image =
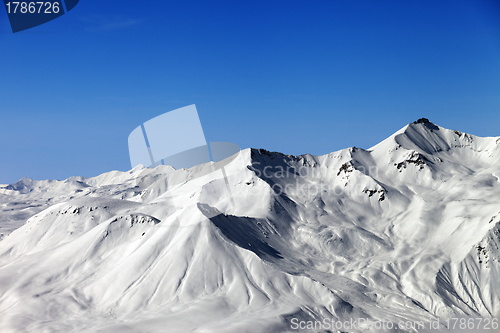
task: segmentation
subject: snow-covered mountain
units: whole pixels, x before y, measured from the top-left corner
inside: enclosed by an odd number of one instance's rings
[[[439,322],[440,328],[445,329],[447,318],[458,316],[500,318],[500,137],[483,138],[443,128],[422,119],[405,127],[371,149],[349,148],[322,156],[294,156],[248,148],[226,161],[177,170],[167,166],[148,169],[137,167],[128,172],[111,172],[92,178],[74,177],[61,181],[23,179],[16,183],[0,187],[0,231],[4,236],[0,243],[0,332],[337,332],[415,332],[408,324]],[[367,325],[332,328],[326,325],[353,320]]]

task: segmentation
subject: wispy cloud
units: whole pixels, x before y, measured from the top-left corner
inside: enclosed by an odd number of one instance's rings
[[[140,19],[130,18],[119,16],[108,17],[100,15],[94,15],[92,16],[82,17],[81,20],[88,23],[90,25],[86,29],[87,31],[96,32],[116,30],[126,28],[137,25],[145,21],[147,19]]]

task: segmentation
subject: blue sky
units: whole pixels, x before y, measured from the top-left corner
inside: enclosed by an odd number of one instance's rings
[[[71,12],[51,22],[23,32],[12,34],[5,9],[0,10],[0,183],[12,183],[25,176],[36,179],[64,179],[72,175],[93,176],[112,170],[128,170],[130,166],[127,143],[128,134],[141,123],[167,111],[196,103],[207,141],[231,141],[242,147],[264,148],[291,154],[323,154],[351,146],[369,148],[408,123],[424,116],[442,126],[484,136],[500,136],[500,2],[492,0],[448,1],[359,1],[355,0],[337,1],[110,1],[82,0]]]

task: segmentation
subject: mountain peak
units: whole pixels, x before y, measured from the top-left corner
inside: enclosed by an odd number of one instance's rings
[[[409,124],[410,126],[413,125],[417,125],[421,124],[430,130],[439,130],[439,126],[438,126],[430,121],[429,119],[425,118],[421,118],[411,123],[413,124]]]
[[[432,123],[426,118],[422,118],[418,119],[419,120],[412,122],[415,124],[424,123],[422,124]]]
[[[483,156],[493,156],[483,162],[488,163],[498,157],[498,143],[500,139],[497,137],[480,137],[454,130],[447,129],[439,126],[433,123],[427,118],[420,118],[402,128],[383,141],[368,150],[373,151],[375,155],[391,152],[403,149],[425,154],[435,154],[460,155],[466,152],[463,148],[477,152],[483,152]]]

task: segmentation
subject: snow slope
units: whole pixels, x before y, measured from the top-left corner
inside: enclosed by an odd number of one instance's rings
[[[128,172],[111,172],[93,178],[73,177],[64,181],[36,181],[28,179],[0,188],[0,228],[5,237],[0,243],[0,326],[4,332],[295,332],[294,322],[354,321],[360,318],[395,323],[440,321],[443,330],[446,317],[461,316],[500,318],[500,138],[483,138],[442,128],[425,120],[420,120],[405,127],[371,149],[350,148],[322,156],[294,156],[254,149],[243,150],[221,169],[225,162],[200,165],[187,170],[161,166],[153,170],[138,167]],[[342,329],[351,332],[414,332],[410,328],[364,327]],[[338,331],[324,326],[302,331],[321,332]]]

